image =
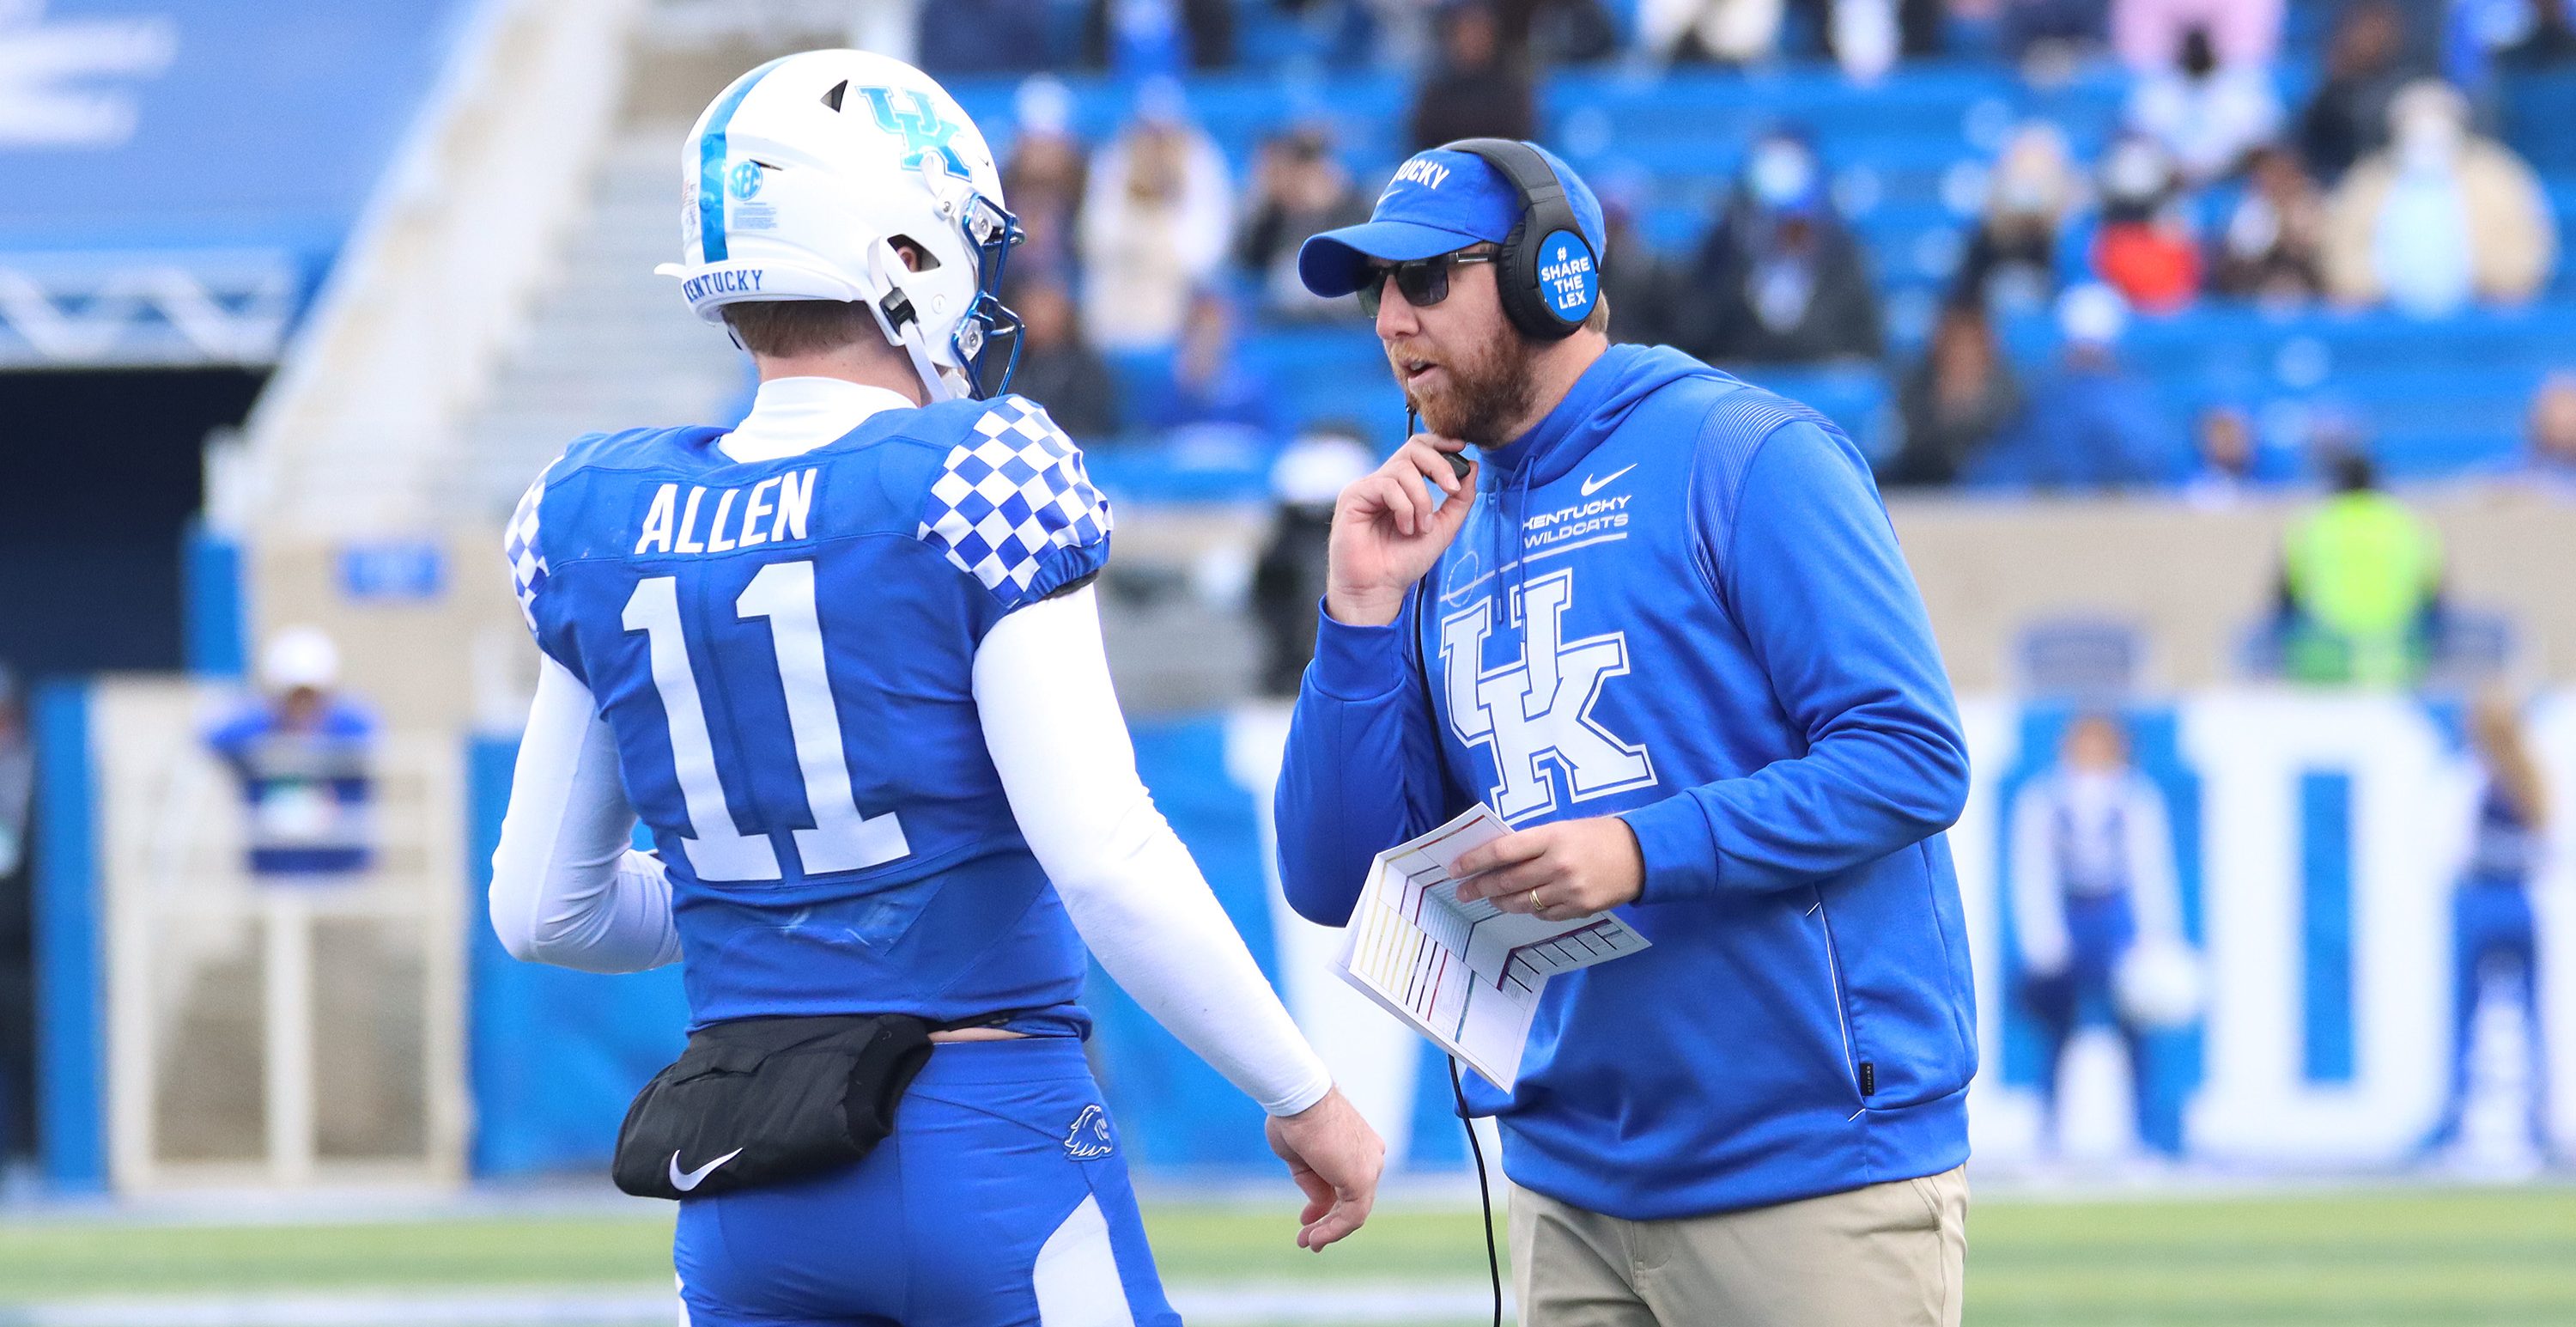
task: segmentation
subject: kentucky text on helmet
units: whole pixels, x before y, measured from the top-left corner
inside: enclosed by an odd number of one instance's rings
[[[758,269],[732,269],[713,272],[684,282],[683,291],[688,300],[695,302],[714,295],[752,293],[760,291],[763,273]]]

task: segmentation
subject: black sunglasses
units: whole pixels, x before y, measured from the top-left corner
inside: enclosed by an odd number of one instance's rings
[[[1452,253],[1424,259],[1394,263],[1372,262],[1364,265],[1361,273],[1363,281],[1356,293],[1364,313],[1373,320],[1378,313],[1386,280],[1392,276],[1401,295],[1412,307],[1429,307],[1441,303],[1449,295],[1451,266],[1493,262],[1497,254],[1491,251],[1477,253]]]

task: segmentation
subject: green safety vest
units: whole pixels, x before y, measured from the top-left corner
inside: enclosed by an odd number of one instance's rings
[[[2337,495],[2290,529],[2284,546],[2284,566],[2292,598],[2304,620],[2288,645],[2290,674],[2304,681],[2388,684],[2410,681],[2423,663],[2415,628],[2440,576],[2439,543],[2429,526],[2406,505],[2384,493],[2366,490]]]

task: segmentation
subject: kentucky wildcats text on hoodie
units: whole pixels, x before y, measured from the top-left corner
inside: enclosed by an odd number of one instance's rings
[[[1635,832],[1646,868],[1642,897],[1617,911],[1654,943],[1645,951],[1551,981],[1514,1092],[1469,1077],[1471,1110],[1500,1116],[1506,1173],[1521,1186],[1623,1219],[1661,1219],[1752,1207],[1944,1172],[1967,1158],[1966,1088],[1977,1062],[1971,975],[1956,878],[1943,832],[1960,814],[1969,774],[1952,696],[1919,595],[1859,450],[1823,416],[1664,348],[1613,346],[1528,435],[1484,454],[1476,509],[1391,626],[1324,624],[1296,708],[1275,808],[1284,885],[1292,906],[1317,923],[1346,924],[1372,856],[1483,799],[1515,826],[1618,813]]]

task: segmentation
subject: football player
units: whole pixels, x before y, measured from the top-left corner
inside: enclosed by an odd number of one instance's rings
[[[1084,945],[1143,1007],[1269,1112],[1269,1139],[1309,1198],[1298,1243],[1319,1249],[1359,1227],[1373,1202],[1383,1145],[1330,1081],[1139,780],[1103,656],[1092,581],[1107,559],[1112,514],[1074,447],[1035,402],[981,391],[1014,320],[995,295],[1017,231],[985,139],[939,84],[898,60],[825,50],[775,60],[739,78],[708,107],[683,147],[684,261],[671,266],[692,309],[751,353],[762,383],[743,423],[583,436],[527,492],[507,532],[516,593],[545,658],[494,866],[491,920],[514,956],[601,972],[682,964],[694,1032],[785,1016],[904,1015],[940,1030],[886,1140],[858,1162],[698,1197],[732,1155],[670,1157],[669,1184],[682,1193],[674,1256],[695,1323],[1170,1324],[1112,1125],[1082,1054]],[[628,848],[639,816],[656,851]]]

